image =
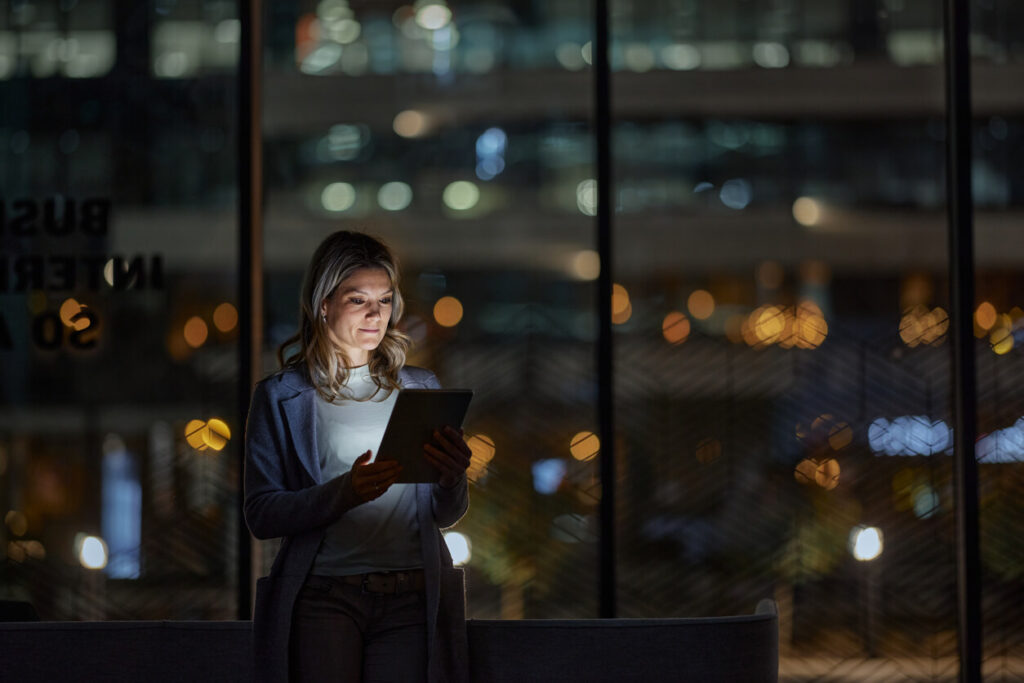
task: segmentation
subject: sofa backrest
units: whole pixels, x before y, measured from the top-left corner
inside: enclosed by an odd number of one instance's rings
[[[704,683],[773,683],[777,681],[778,651],[777,618],[772,608],[763,613],[733,617],[686,619],[527,620],[513,621],[469,620],[470,673],[474,682],[503,683],[584,681],[588,683],[642,681],[700,681]],[[0,622],[0,679],[25,683],[61,681],[104,681],[216,683],[240,683],[252,681],[251,622],[112,621],[108,622]]]

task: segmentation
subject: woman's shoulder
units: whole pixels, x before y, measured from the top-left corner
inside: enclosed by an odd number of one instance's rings
[[[274,395],[299,392],[313,388],[305,371],[295,367],[285,367],[269,375],[257,383],[257,388],[261,389],[269,394]]]
[[[407,388],[439,388],[439,383],[434,373],[427,369],[415,366],[408,365],[403,367],[400,373],[400,378],[403,386]]]

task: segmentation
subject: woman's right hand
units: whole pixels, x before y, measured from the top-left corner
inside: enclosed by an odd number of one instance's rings
[[[368,462],[372,452],[368,450],[357,458],[351,469],[350,479],[351,485],[357,497],[363,502],[373,500],[384,494],[392,484],[394,484],[401,472],[402,468],[397,462],[389,460],[371,463]]]

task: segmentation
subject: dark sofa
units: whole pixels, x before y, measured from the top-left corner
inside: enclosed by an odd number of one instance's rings
[[[683,681],[750,683],[777,681],[778,629],[774,604],[765,600],[755,614],[732,617],[680,619],[539,620],[504,621],[470,620],[468,624],[471,675],[475,682],[516,683],[583,681],[589,683]],[[0,680],[24,683],[61,681],[202,682],[244,682],[252,679],[250,622],[0,622]]]

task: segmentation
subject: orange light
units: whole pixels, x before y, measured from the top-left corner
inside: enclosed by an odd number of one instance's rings
[[[672,344],[679,344],[686,340],[691,330],[690,322],[682,312],[672,311],[665,316],[662,325],[662,332],[665,339]]]
[[[1014,338],[1010,328],[1002,325],[997,325],[992,331],[990,335],[990,345],[993,351],[998,355],[1004,355],[1010,351],[1014,345]]]
[[[201,420],[192,420],[187,423],[185,430],[186,442],[197,451],[204,451],[208,449],[219,451],[225,447],[231,437],[230,429],[224,421],[218,418],[211,418],[208,422]]]
[[[208,337],[208,328],[205,322],[199,316],[195,316],[186,321],[183,332],[184,337],[189,346],[193,348],[198,348],[204,344]]]
[[[797,305],[794,329],[795,335],[795,342],[798,347],[804,349],[810,349],[817,348],[826,339],[828,332],[828,326],[819,306],[810,301],[804,301]]]
[[[90,322],[88,318],[82,314],[86,306],[80,303],[73,298],[68,298],[62,303],[59,313],[61,319],[65,326],[69,327],[77,331],[81,331],[86,329],[90,326]]]
[[[470,448],[472,453],[472,457],[486,464],[492,460],[495,454],[496,450],[495,444],[492,438],[484,434],[476,434],[467,439],[467,444]]]
[[[995,325],[997,318],[997,312],[994,306],[990,302],[986,301],[979,305],[975,313],[975,323],[983,330],[988,331]]]
[[[815,481],[818,485],[827,490],[832,490],[838,486],[840,473],[840,467],[838,462],[834,459],[830,458],[821,463],[815,470]]]
[[[765,306],[754,311],[751,317],[752,326],[757,339],[764,344],[772,344],[778,342],[785,329],[785,317],[782,310],[775,306]]]
[[[924,332],[924,328],[922,319],[925,311],[924,306],[916,306],[906,311],[901,319],[899,329],[899,334],[902,341],[911,348],[915,347],[921,342],[921,338]]]
[[[236,309],[232,304],[226,302],[218,305],[213,314],[213,320],[214,324],[218,330],[225,333],[231,331],[237,326],[238,320],[238,313]]]
[[[688,309],[693,317],[699,320],[704,320],[710,317],[714,313],[715,307],[715,301],[713,296],[707,291],[702,289],[693,291],[688,298],[687,305]]]
[[[630,298],[627,290],[621,284],[613,283],[612,300],[612,315],[623,314],[630,306]]]
[[[844,422],[835,425],[831,428],[828,439],[830,446],[837,451],[847,446],[851,443],[853,434],[852,430],[848,424]]]
[[[460,301],[456,298],[452,296],[446,296],[439,299],[435,304],[433,310],[433,314],[435,319],[438,324],[444,327],[453,327],[459,324],[463,316],[463,307]]]
[[[805,485],[815,481],[818,464],[812,460],[804,459],[794,468],[794,476],[797,482]]]
[[[471,451],[471,462],[467,472],[469,479],[476,482],[486,473],[488,464],[494,457],[496,450],[494,442],[492,438],[484,434],[476,434],[465,440]]]
[[[573,436],[570,442],[570,452],[573,458],[579,461],[586,461],[591,459],[597,455],[600,449],[600,440],[594,433],[587,431],[582,431]]]
[[[206,423],[202,420],[192,420],[187,423],[185,430],[186,441],[191,447],[197,450],[202,451],[207,449],[208,445],[203,437],[202,431],[206,428]]]

